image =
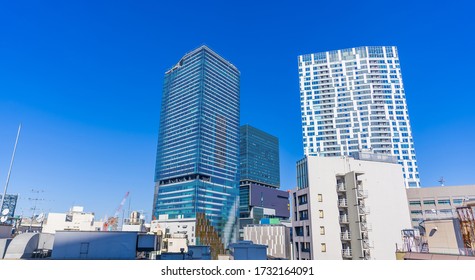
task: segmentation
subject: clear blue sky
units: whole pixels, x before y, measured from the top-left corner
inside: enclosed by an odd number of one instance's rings
[[[21,193],[17,213],[31,214],[31,189],[43,190],[39,197],[46,199],[37,205],[44,211],[64,212],[74,205],[82,205],[100,217],[113,214],[126,192],[130,191],[131,209],[144,210],[150,219],[161,93],[164,72],[189,51],[203,44],[207,45],[239,68],[241,72],[241,123],[248,123],[280,138],[282,187],[286,190],[295,186],[295,162],[302,157],[302,147],[297,60],[297,55],[367,45],[394,45],[398,47],[419,167],[423,186],[435,186],[440,176],[444,176],[447,185],[475,184],[475,150],[473,146],[475,135],[475,92],[473,86],[475,74],[475,38],[474,3],[470,1],[286,1],[192,1],[39,1],[1,1],[0,6],[0,184],[2,193],[18,124],[22,121],[23,127],[9,188],[9,193]]]

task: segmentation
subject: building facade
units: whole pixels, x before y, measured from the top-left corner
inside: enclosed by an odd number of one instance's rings
[[[278,188],[280,187],[280,172],[279,149],[279,142],[278,138],[263,131],[249,125],[244,125],[240,127],[240,181],[249,181],[267,185],[271,187]]]
[[[397,48],[393,46],[367,46],[354,48],[301,55],[298,58],[303,141],[304,155],[335,156],[349,155],[363,149],[370,149],[377,153],[396,156],[403,169],[405,187],[420,187],[420,182],[415,150],[410,123]]]
[[[292,259],[291,252],[291,241],[290,228],[284,225],[280,224],[257,224],[255,225],[251,225],[244,228],[244,240],[248,240],[253,242],[255,244],[267,245],[267,255],[274,258],[279,259]]]
[[[407,194],[410,210],[412,223],[413,227],[419,227],[422,222],[428,220],[449,219],[458,218],[456,209],[459,207],[463,207],[467,201],[475,200],[475,185],[467,185],[463,186],[450,186],[428,187],[413,189],[407,189]]]
[[[292,192],[292,202],[294,211],[292,221],[293,231],[294,259],[326,260],[395,259],[395,243],[401,243],[401,230],[411,228],[409,212],[402,171],[396,159],[389,156],[383,158],[379,155],[373,158],[366,156],[366,160],[358,160],[348,157],[330,157],[308,156],[297,163],[297,189]]]
[[[222,243],[226,246],[236,238],[236,223],[238,207],[239,175],[239,149],[240,73],[236,67],[206,46],[202,46],[185,55],[178,63],[165,73],[162,100],[155,175],[155,188],[153,206],[153,219],[164,220],[196,219],[197,213],[203,213],[218,233]],[[197,245],[207,245],[201,242],[197,239]]]

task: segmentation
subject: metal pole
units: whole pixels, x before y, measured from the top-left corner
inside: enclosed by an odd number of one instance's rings
[[[17,145],[20,133],[21,127],[21,123],[20,123],[17,134],[13,152],[10,164],[6,182],[4,189],[4,192],[1,201],[0,207],[0,211],[2,211],[5,198],[6,195],[9,182],[11,171],[14,160]]]

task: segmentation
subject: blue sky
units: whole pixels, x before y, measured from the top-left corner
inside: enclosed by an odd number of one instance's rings
[[[302,157],[297,55],[367,45],[394,45],[398,47],[422,185],[428,186],[438,185],[437,179],[444,175],[447,185],[475,184],[475,150],[473,146],[475,135],[475,93],[472,85],[475,74],[475,43],[473,13],[475,6],[472,1],[456,1],[439,3],[431,1],[300,1],[173,1],[3,1],[0,5],[0,185],[3,190],[18,125],[21,121],[23,126],[8,193],[20,193],[17,214],[31,215],[32,198],[43,198],[38,207],[43,211],[65,212],[73,205],[82,205],[100,217],[113,214],[126,192],[131,192],[124,209],[143,210],[150,219],[161,91],[164,72],[187,52],[205,43],[241,70],[241,124],[248,123],[280,138],[282,187],[286,189],[295,187],[295,162]],[[40,194],[31,193],[30,189],[43,190]]]

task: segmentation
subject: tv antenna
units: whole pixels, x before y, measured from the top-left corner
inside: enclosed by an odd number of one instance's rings
[[[45,199],[41,198],[38,198],[38,196],[39,194],[45,192],[42,190],[38,190],[32,189],[31,192],[36,194],[36,197],[32,198],[28,198],[28,200],[32,201],[34,204],[34,206],[29,209],[32,210],[32,215],[30,221],[29,231],[31,231],[33,223],[34,217],[35,219],[35,213],[37,209],[38,211],[37,205],[39,201],[43,201]]]
[[[444,186],[445,180],[443,176],[441,177],[440,178],[438,181],[441,185],[442,186]]]

